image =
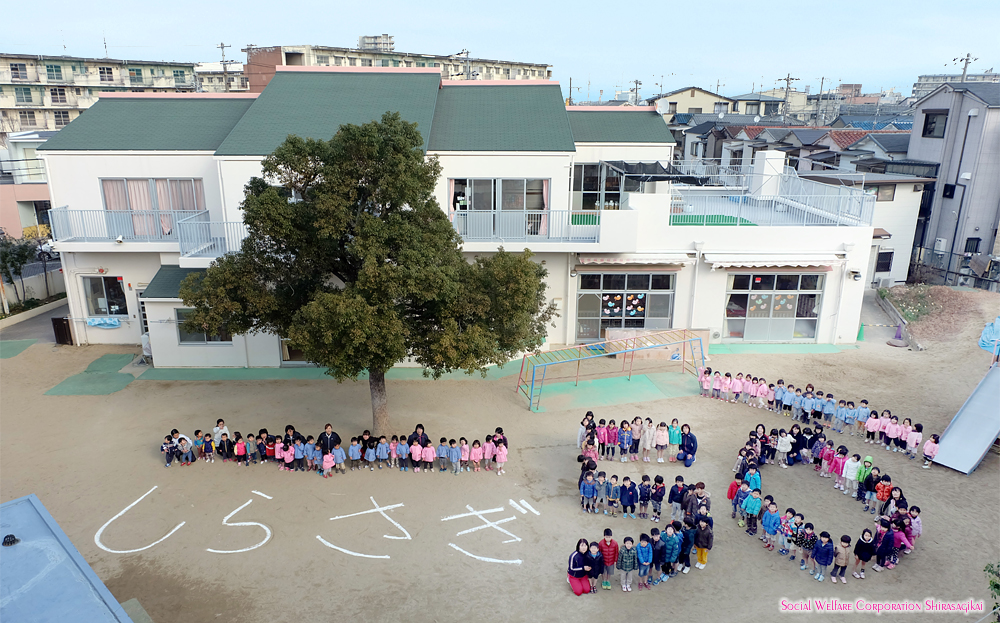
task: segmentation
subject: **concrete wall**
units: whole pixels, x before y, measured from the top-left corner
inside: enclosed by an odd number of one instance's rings
[[[32,298],[43,299],[49,296],[64,292],[66,292],[65,282],[62,271],[57,270],[24,278],[23,283],[18,279],[14,280],[18,292],[16,295],[11,284],[4,283],[4,293],[9,304],[18,303],[18,296],[22,296],[22,288],[26,289],[26,298]],[[48,284],[48,291],[46,287],[46,280]],[[58,260],[53,264],[58,265]]]

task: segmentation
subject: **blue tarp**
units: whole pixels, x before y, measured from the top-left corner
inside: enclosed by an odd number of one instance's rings
[[[979,345],[982,349],[995,354],[998,347],[998,340],[1000,340],[1000,315],[993,322],[986,325],[979,340]]]
[[[87,319],[87,325],[92,327],[112,329],[113,328],[117,328],[121,326],[121,322],[118,318],[110,317],[93,317]]]

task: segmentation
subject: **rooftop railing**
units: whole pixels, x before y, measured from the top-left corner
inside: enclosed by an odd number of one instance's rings
[[[147,211],[125,210],[78,210],[62,207],[49,210],[54,240],[61,242],[115,242],[120,238],[122,242],[173,242],[178,240],[177,224],[182,220],[200,213],[199,211],[174,211],[152,210]]]
[[[455,228],[465,241],[472,242],[493,241],[576,242],[598,242],[600,237],[600,227],[601,211],[584,211],[544,210],[536,211],[514,210],[499,210],[485,211],[471,210],[453,212],[451,216]]]
[[[180,222],[178,228],[179,234],[180,252],[183,257],[215,258],[228,253],[239,251],[242,243],[248,234],[247,225],[241,221],[211,221],[209,213],[203,211]]]

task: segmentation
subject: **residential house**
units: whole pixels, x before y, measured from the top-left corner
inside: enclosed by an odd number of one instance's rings
[[[96,101],[99,94],[106,92],[186,92],[195,90],[194,63],[184,63],[85,58],[79,57],[0,53],[0,134],[25,130],[56,130],[65,126]]]
[[[43,147],[55,204],[52,221],[67,280],[70,318],[76,343],[136,344],[148,332],[156,366],[302,366],[301,355],[279,336],[190,333],[181,326],[187,312],[179,296],[179,284],[188,273],[205,269],[218,255],[238,249],[247,232],[240,206],[246,181],[261,174],[261,160],[290,135],[328,139],[343,123],[364,123],[394,109],[423,133],[426,155],[437,157],[443,170],[433,195],[462,239],[467,259],[499,250],[530,248],[548,270],[546,297],[560,312],[548,329],[547,345],[587,343],[607,337],[609,329],[705,328],[714,342],[853,343],[856,339],[870,246],[875,199],[856,187],[835,189],[785,170],[783,153],[772,151],[757,153],[749,170],[735,176],[698,174],[673,168],[673,137],[654,107],[565,107],[558,83],[535,80],[514,83],[442,80],[438,68],[331,68],[282,67],[261,94],[155,94],[108,96]],[[323,116],[302,103],[323,101]]]
[[[733,110],[734,100],[701,88],[692,86],[657,95],[647,99],[646,103],[655,106],[658,113],[665,116],[670,116],[678,113],[697,114],[711,114],[728,113]]]
[[[0,151],[0,228],[9,235],[17,238],[21,237],[24,228],[49,224],[48,213],[50,205],[46,171],[43,160],[37,156],[36,150],[57,132],[55,131],[23,131],[7,134],[7,148]]]
[[[767,117],[765,116],[780,115],[783,98],[767,95],[760,93],[749,93],[734,97],[735,103],[732,112],[742,113],[746,115]]]
[[[941,268],[944,284],[997,288],[997,282],[985,283],[975,278],[989,274],[995,279],[997,271],[996,262],[990,268],[987,261],[976,265],[986,266],[972,276],[970,264],[977,253],[994,258],[1000,257],[997,229],[1000,218],[1000,82],[966,82],[941,84],[916,103],[914,128],[907,150],[907,160],[940,163],[938,179],[928,213],[921,216],[915,246],[925,250],[918,252],[920,262]]]

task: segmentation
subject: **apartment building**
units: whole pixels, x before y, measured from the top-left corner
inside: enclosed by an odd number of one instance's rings
[[[237,92],[244,92],[249,91],[249,82],[244,74],[242,65],[227,63],[225,69],[222,62],[202,63],[195,65],[194,72],[197,92],[214,93]]]
[[[326,139],[345,123],[364,123],[394,109],[423,132],[426,155],[437,157],[443,169],[434,196],[462,239],[465,257],[530,248],[548,270],[547,297],[560,313],[548,330],[547,345],[588,343],[605,338],[610,330],[707,329],[713,342],[850,343],[856,338],[871,242],[875,198],[854,187],[835,188],[783,170],[784,155],[776,151],[758,153],[747,168],[709,174],[672,168],[674,139],[655,107],[565,107],[558,83],[547,81],[444,81],[438,68],[281,67],[261,94],[108,94],[86,115],[52,138],[41,151],[49,169],[54,203],[52,222],[65,273],[75,343],[135,344],[148,333],[156,365],[170,367],[303,365],[294,346],[275,335],[191,334],[180,327],[186,313],[178,284],[188,273],[205,269],[215,257],[238,248],[246,233],[240,206],[246,181],[261,174],[261,161],[290,134]],[[325,115],[315,115],[303,102],[324,101]],[[149,115],[151,107],[170,114]]]
[[[244,70],[251,92],[261,92],[275,74],[275,68],[283,66],[335,67],[437,68],[443,80],[549,80],[552,76],[551,65],[475,58],[469,56],[467,52],[450,55],[436,55],[401,52],[386,49],[380,44],[372,43],[371,48],[365,47],[361,49],[306,45],[259,47],[249,47],[243,50],[248,56]],[[366,46],[365,38],[361,37],[359,45]]]
[[[100,92],[187,92],[195,89],[194,64],[167,62],[84,58],[80,57],[15,54],[0,53],[0,134],[25,130],[59,130],[96,102]]]
[[[963,83],[963,78],[962,74],[930,74],[918,76],[917,80],[912,87],[912,97],[918,99],[922,98],[928,95],[939,87],[947,83]],[[1000,83],[1000,73],[990,71],[980,74],[966,74],[964,78],[964,82],[971,83]]]
[[[647,104],[655,106],[658,113],[669,117],[677,113],[700,114],[714,113],[729,113],[733,108],[734,100],[725,97],[707,90],[692,86],[657,95],[647,99]]]

